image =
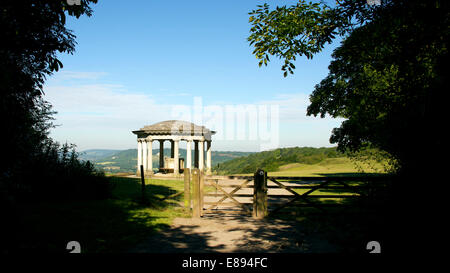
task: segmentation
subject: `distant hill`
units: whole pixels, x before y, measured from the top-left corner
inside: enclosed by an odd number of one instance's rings
[[[221,174],[236,174],[253,173],[259,168],[272,172],[278,171],[280,167],[289,164],[297,163],[306,164],[316,164],[330,158],[344,157],[344,155],[338,152],[335,147],[329,148],[297,147],[291,148],[283,148],[251,154],[247,156],[234,159],[223,163],[218,166],[214,166],[213,170]]]
[[[386,163],[385,158],[379,157],[377,160],[373,159],[363,161],[359,160],[351,159],[345,154],[338,152],[336,147],[326,148],[300,147],[294,147],[290,148],[281,148],[273,150],[256,153],[230,160],[213,167],[215,173],[227,175],[234,174],[252,174],[259,168],[278,176],[318,175],[322,173],[356,173],[360,172],[373,173],[381,173],[385,172]],[[373,153],[376,150],[369,150]]]
[[[101,169],[107,172],[117,173],[118,172],[136,172],[137,158],[137,149],[129,149],[127,150],[88,150],[82,152],[80,158],[84,160],[88,160],[95,164],[97,168]],[[212,166],[218,166],[216,165],[227,161],[251,154],[251,152],[241,152],[219,151],[212,151],[211,156]],[[159,165],[159,149],[153,149],[153,168],[157,168]],[[186,159],[186,149],[180,149],[180,157]],[[170,156],[170,148],[164,148],[164,156]],[[195,155],[192,152],[192,157]]]
[[[86,150],[80,153],[79,157],[83,160],[88,160],[93,161],[110,156],[115,153],[119,152],[121,150],[117,150],[99,149],[89,149],[91,150]]]

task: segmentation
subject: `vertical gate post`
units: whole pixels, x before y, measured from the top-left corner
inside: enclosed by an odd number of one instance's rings
[[[200,216],[203,216],[204,212],[203,214],[204,196],[203,190],[204,188],[204,177],[205,173],[204,171],[200,171],[199,188],[199,196],[200,212]]]
[[[185,167],[183,172],[184,174],[184,201],[185,209],[189,210],[189,212],[191,207],[191,203],[190,182],[190,169]]]
[[[193,202],[193,208],[192,217],[195,218],[200,218],[201,216],[200,203],[200,171],[198,168],[194,168],[192,172],[192,176],[193,190],[192,194]]]
[[[262,219],[267,216],[267,174],[268,173],[263,170],[259,169],[255,172],[254,177],[254,186],[253,209],[253,218],[258,219]]]

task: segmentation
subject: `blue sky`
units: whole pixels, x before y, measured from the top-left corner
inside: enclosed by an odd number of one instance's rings
[[[201,101],[203,107],[232,105],[277,106],[279,110],[278,126],[274,127],[278,136],[276,147],[309,146],[333,146],[328,142],[332,128],[339,126],[342,120],[306,117],[306,108],[309,103],[308,98],[316,84],[327,75],[332,51],[339,43],[329,45],[311,60],[302,57],[297,60],[295,74],[283,78],[280,62],[273,58],[267,67],[258,68],[258,62],[252,53],[253,49],[246,40],[249,34],[248,12],[265,1],[120,1],[107,0],[93,6],[94,16],[69,19],[67,25],[77,37],[76,52],[72,55],[59,55],[65,67],[49,78],[44,88],[46,99],[52,103],[57,113],[55,123],[61,125],[51,131],[51,136],[61,142],[75,143],[79,150],[98,148],[103,149],[127,149],[136,147],[136,138],[131,131],[160,121],[174,119],[174,107],[193,107],[195,98]],[[257,151],[262,150],[260,140],[213,139],[213,150]],[[297,1],[270,1],[275,5],[289,5]],[[221,130],[227,130],[228,126],[221,126]],[[218,122],[209,122],[212,127]]]

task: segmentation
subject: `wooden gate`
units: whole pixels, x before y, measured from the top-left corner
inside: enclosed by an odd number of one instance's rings
[[[301,207],[312,207],[323,212],[327,211],[326,207],[335,206],[343,207],[347,203],[340,201],[347,199],[372,201],[371,197],[377,188],[387,188],[379,182],[385,181],[386,177],[268,177],[266,172],[262,170],[257,170],[253,176],[205,176],[198,170],[194,168],[192,179],[193,217],[199,217],[207,214],[216,213],[253,215],[254,218],[263,218],[269,215],[273,215],[287,208],[294,209]]]
[[[251,215],[253,204],[253,194],[254,177],[248,176],[204,176],[203,201],[203,214],[214,213],[242,213]]]
[[[236,214],[253,215],[254,218],[264,218],[267,214],[267,194],[266,179],[267,173],[259,169],[253,176],[204,176],[200,170],[194,169],[192,172],[192,215],[194,218],[202,216],[206,214]],[[189,193],[190,183],[189,170],[185,175],[185,187],[186,191],[185,198],[185,204],[187,209],[191,203],[190,198],[191,194]]]
[[[386,193],[386,177],[376,177],[372,176],[358,177],[272,177],[267,177],[267,186],[269,190],[268,197],[268,214],[273,215],[287,208],[291,209],[306,208],[314,208],[322,212],[329,212],[329,208],[339,208],[340,213],[348,207],[354,207],[358,203],[358,208],[367,207],[370,205],[379,205],[375,202],[383,203],[386,197],[375,193],[381,189],[383,193]]]

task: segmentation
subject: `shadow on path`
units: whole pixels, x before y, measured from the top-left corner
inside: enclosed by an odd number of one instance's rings
[[[157,234],[130,251],[136,253],[200,253],[223,252],[228,253],[232,252],[243,253],[265,252],[266,253],[322,253],[339,252],[338,248],[320,237],[316,234],[306,233],[299,225],[299,223],[276,219],[260,220],[256,220],[249,216],[239,215],[226,215],[210,214],[199,219],[185,218],[176,218],[171,227]]]

